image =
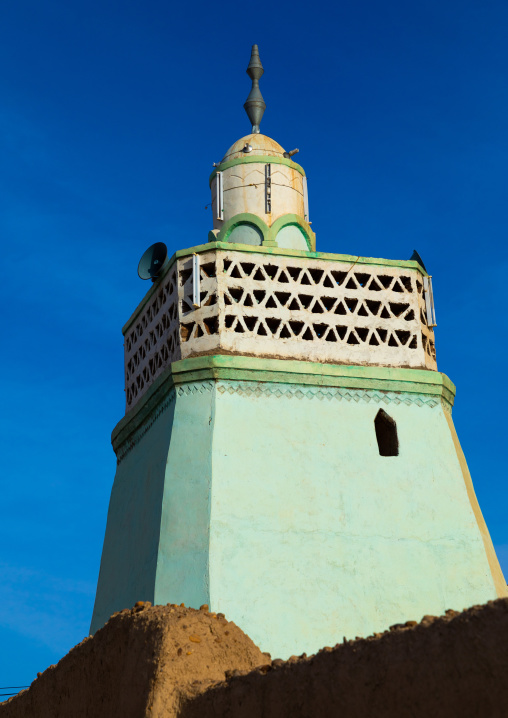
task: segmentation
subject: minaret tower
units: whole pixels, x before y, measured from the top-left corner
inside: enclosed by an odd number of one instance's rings
[[[446,375],[437,372],[431,280],[419,258],[399,261],[316,252],[315,236],[310,226],[305,172],[278,143],[259,132],[265,105],[258,85],[263,70],[256,45],[247,71],[253,85],[245,106],[253,131],[233,144],[211,175],[213,226],[205,243],[179,251],[165,262],[150,289],[124,327],[126,414],[112,434],[118,465],[112,491],[91,631],[99,629],[113,612],[143,600],[208,606],[235,621],[266,651],[284,657],[383,629],[391,624],[508,595],[451,417],[455,388]]]

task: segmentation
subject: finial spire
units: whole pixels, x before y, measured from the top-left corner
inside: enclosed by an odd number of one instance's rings
[[[244,106],[247,114],[252,124],[252,133],[257,134],[261,132],[259,126],[265,110],[266,106],[259,88],[259,80],[263,74],[264,70],[259,55],[258,47],[255,43],[252,47],[250,62],[246,71],[252,81],[252,87]]]

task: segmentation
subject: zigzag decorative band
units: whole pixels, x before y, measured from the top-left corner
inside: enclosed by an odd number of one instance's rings
[[[198,393],[202,394],[205,393],[210,392],[214,389],[215,383],[214,381],[206,381],[208,382],[187,383],[180,386],[177,391],[178,396],[194,394]]]
[[[333,387],[326,387],[292,384],[277,384],[265,382],[259,383],[241,381],[239,382],[231,382],[217,381],[217,389],[219,393],[239,394],[246,396],[273,396],[277,398],[283,397],[301,399],[305,398],[331,401],[331,399],[360,402],[358,401],[391,404],[389,403],[423,406],[434,408],[440,404],[439,399],[434,396],[421,394],[390,392]]]

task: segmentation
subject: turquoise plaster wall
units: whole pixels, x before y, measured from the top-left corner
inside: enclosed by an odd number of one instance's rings
[[[141,438],[133,450],[129,452],[117,467],[111,495],[96,598],[90,631],[93,633],[105,623],[113,612],[133,606],[136,601],[143,600],[154,601],[154,587],[159,548],[159,540],[166,464],[172,433],[174,409],[174,401],[170,401],[168,406]]]
[[[441,405],[380,404],[396,420],[400,445],[399,457],[379,457],[373,420],[380,406],[372,401],[307,398],[284,395],[288,385],[272,385],[273,393],[221,393],[219,384],[213,445],[213,471],[210,537],[210,606],[240,625],[263,649],[286,659],[291,653],[312,652],[341,640],[385,629],[390,624],[463,607],[497,597],[479,530],[467,496],[461,471]]]
[[[214,418],[214,382],[206,381],[198,384],[186,384],[176,390],[176,408],[165,474],[165,485],[163,498],[159,553],[155,586],[155,603],[184,603],[188,606],[198,607],[209,602],[209,524],[212,469],[212,437]]]
[[[125,454],[118,466],[112,491],[94,611],[90,631],[94,632],[104,624],[113,612],[132,606],[138,600],[148,600],[155,604],[174,602],[196,607],[209,602],[208,572],[211,463],[211,448],[214,398],[213,381],[176,388],[170,387],[162,396],[162,404],[169,405],[166,411],[152,411],[158,418],[141,428],[139,436],[130,437],[134,447]]]
[[[385,629],[390,624],[479,603],[497,597],[484,544],[470,502],[442,403],[443,391],[452,397],[449,380],[434,372],[320,365],[312,363],[230,357],[203,357],[178,362],[155,382],[139,405],[115,429],[113,443],[120,459],[112,493],[95,607],[91,630],[96,631],[114,611],[133,605],[137,600],[198,606],[206,603],[240,625],[263,649],[284,658],[294,653],[312,652],[341,640]],[[400,450],[399,457],[380,457],[373,423],[380,406],[397,422]]]

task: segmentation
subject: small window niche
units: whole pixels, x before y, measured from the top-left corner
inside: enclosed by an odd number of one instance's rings
[[[399,445],[397,433],[397,428],[395,420],[388,415],[383,409],[380,409],[374,420],[376,435],[380,456],[399,456]]]

